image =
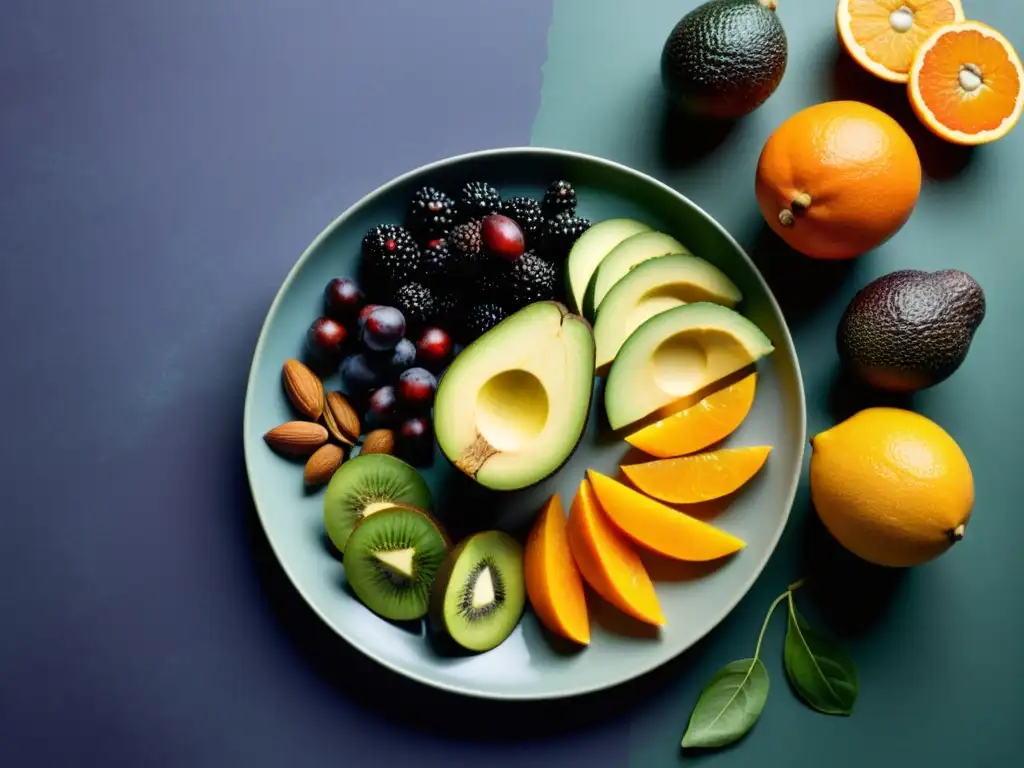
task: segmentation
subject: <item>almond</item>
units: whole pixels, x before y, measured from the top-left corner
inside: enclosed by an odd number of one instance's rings
[[[332,391],[326,394],[325,412],[330,411],[331,416],[341,436],[341,440],[350,444],[354,444],[361,434],[361,426],[358,414],[349,401],[341,392]]]
[[[283,367],[283,379],[285,390],[289,400],[298,412],[310,420],[315,421],[320,418],[325,406],[324,390],[320,378],[308,367],[300,361],[293,359],[287,359]]]
[[[386,429],[376,429],[367,434],[360,450],[360,454],[392,454],[394,449],[395,441],[394,433],[390,430]]]
[[[329,482],[335,472],[344,461],[344,448],[330,443],[323,445],[312,454],[306,464],[304,471],[304,483],[310,487],[323,485]]]
[[[317,423],[304,421],[291,421],[282,424],[264,434],[264,440],[268,445],[279,453],[291,455],[311,455],[328,440],[328,433],[325,427]]]
[[[327,407],[325,402],[325,407],[321,418],[331,437],[338,442],[348,446],[353,446],[356,442],[349,438],[341,429],[336,420],[330,407]]]

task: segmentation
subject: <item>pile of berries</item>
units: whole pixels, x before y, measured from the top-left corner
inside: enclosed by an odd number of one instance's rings
[[[403,225],[380,224],[365,234],[362,244],[361,278],[374,300],[398,309],[412,328],[436,327],[447,328],[464,344],[472,341],[508,315],[533,302],[553,299],[562,300],[564,262],[575,240],[590,227],[590,221],[576,216],[576,192],[566,180],[550,184],[540,200],[523,196],[503,199],[499,191],[484,181],[467,182],[454,197],[430,185],[417,190],[409,202]]]
[[[339,368],[346,394],[363,409],[362,424],[369,429],[393,430],[398,454],[413,463],[427,462],[433,453],[432,406],[437,387],[437,377],[453,358],[453,341],[449,334],[439,327],[411,325],[402,311],[395,306],[367,303],[366,294],[354,278],[340,277],[328,282],[324,294],[324,314],[313,322],[307,332],[307,346],[318,362]]]

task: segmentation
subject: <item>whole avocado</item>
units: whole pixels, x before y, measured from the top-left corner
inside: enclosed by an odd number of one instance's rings
[[[735,119],[746,115],[758,108],[774,93],[784,76],[788,58],[788,44],[784,29],[775,11],[778,0],[709,0],[683,17],[670,34],[664,46],[661,61],[662,81],[667,91],[684,110],[701,116],[718,119]]]
[[[966,357],[976,332],[985,317],[986,301],[982,288],[971,276],[960,270],[947,269],[933,272],[918,270],[900,270],[878,278],[858,292],[847,307],[837,329],[837,345],[840,358],[846,368],[873,387],[886,391],[907,393],[933,386],[945,380],[958,369]]]

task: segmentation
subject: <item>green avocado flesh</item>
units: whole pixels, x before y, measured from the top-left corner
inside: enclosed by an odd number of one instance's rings
[[[592,277],[601,262],[620,242],[633,235],[651,230],[649,226],[633,219],[617,218],[598,222],[581,235],[573,246],[568,257],[566,269],[568,286],[574,313],[583,314],[585,296]]]
[[[774,348],[767,336],[748,319],[734,310],[714,303],[699,302],[682,305],[654,316],[633,332],[623,344],[610,369],[605,386],[605,409],[611,428],[618,429],[638,421],[739,371],[772,352]]]
[[[457,644],[468,650],[480,652],[492,649],[506,640],[518,624],[524,612],[526,599],[523,553],[521,545],[507,534],[499,531],[486,531],[468,537],[449,554],[436,577],[431,598],[431,616],[436,623],[442,626]]]
[[[664,233],[654,231],[637,234],[623,241],[604,258],[594,276],[585,301],[588,308],[588,317],[595,318],[605,297],[612,288],[633,269],[647,260],[667,255],[691,255],[687,248],[676,239]]]
[[[366,454],[347,461],[334,473],[326,489],[324,499],[324,521],[326,533],[339,552],[344,553],[352,530],[363,518],[392,506],[408,506],[430,512],[432,503],[430,491],[424,480],[414,468],[400,459],[386,454]]]
[[[384,618],[397,621],[419,619],[429,611],[431,587],[449,549],[448,540],[437,524],[426,513],[410,508],[397,506],[382,510],[361,520],[350,535],[344,561],[347,582],[361,602],[368,608]]]
[[[647,320],[662,312],[687,303],[710,302],[733,308],[742,300],[742,292],[721,270],[697,256],[671,255],[651,259],[640,264],[614,285],[602,301],[594,326],[598,373],[605,372],[628,337]]]
[[[572,455],[586,426],[593,388],[595,346],[590,324],[555,301],[536,302],[509,316],[466,347],[451,364],[440,381],[434,403],[434,434],[443,453],[455,467],[484,487],[496,490],[515,490],[535,484],[554,473]]]

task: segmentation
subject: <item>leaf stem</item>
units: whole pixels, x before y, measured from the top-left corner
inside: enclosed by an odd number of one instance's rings
[[[791,599],[792,592],[804,585],[804,579],[800,579],[787,587],[786,591],[777,597],[770,606],[763,622],[757,641],[753,658],[755,661],[759,659],[760,652],[766,631],[771,618],[775,610],[782,601],[787,599]]]

